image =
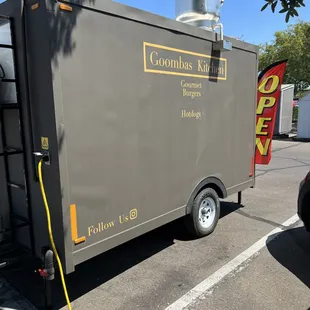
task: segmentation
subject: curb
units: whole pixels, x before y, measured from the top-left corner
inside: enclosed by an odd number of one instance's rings
[[[295,141],[306,142],[310,142],[310,138],[303,138],[293,137],[291,138]]]
[[[296,140],[297,138],[297,134],[295,133],[292,133],[288,134],[274,135],[272,138],[272,140],[287,141],[298,141]],[[310,142],[310,139],[309,140]]]

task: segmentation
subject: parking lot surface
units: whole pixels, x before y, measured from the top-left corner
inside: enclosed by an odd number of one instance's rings
[[[67,280],[69,295],[74,309],[109,309],[113,310],[178,309],[198,310],[205,309],[286,309],[307,310],[310,306],[310,268],[310,235],[305,231],[296,215],[296,207],[299,183],[310,168],[310,144],[306,143],[286,141],[273,141],[273,158],[269,166],[256,166],[257,176],[255,188],[246,190],[243,194],[242,206],[236,203],[238,197],[232,196],[222,202],[221,218],[214,233],[205,238],[192,240],[184,229],[182,219],[164,226],[80,265],[74,274],[70,275]],[[23,271],[4,273],[38,308],[42,307],[44,301],[38,292],[42,292],[37,276]],[[53,284],[54,301],[55,309],[66,309],[61,284],[56,280]],[[17,285],[19,277],[27,277],[32,285]]]

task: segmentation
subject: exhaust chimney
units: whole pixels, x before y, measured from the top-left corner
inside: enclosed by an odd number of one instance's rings
[[[212,30],[215,25],[219,22],[220,16],[220,10],[225,0],[176,0],[176,19],[179,21],[184,22],[197,27]]]
[[[220,12],[221,8],[224,3],[224,0],[175,0],[176,20],[180,22],[186,23],[190,25],[210,31],[215,32],[215,29],[219,28],[220,30],[219,37],[213,49],[223,51],[232,49],[231,42],[224,40],[223,35],[223,26],[220,22]]]

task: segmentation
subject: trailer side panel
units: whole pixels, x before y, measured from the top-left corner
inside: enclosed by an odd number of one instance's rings
[[[251,50],[235,48],[230,52],[219,54],[212,51],[212,41],[164,29],[102,11],[72,6],[78,11],[76,23],[71,36],[74,47],[65,54],[59,53],[53,54],[54,95],[57,117],[64,121],[56,127],[63,126],[63,139],[62,146],[65,150],[66,172],[62,174],[62,182],[69,185],[69,203],[77,215],[73,222],[65,216],[65,226],[74,228],[76,238],[85,237],[85,241],[73,246],[75,265],[110,248],[185,214],[185,206],[196,185],[208,176],[215,176],[223,183],[229,194],[254,185],[253,177],[249,176],[254,149],[257,54]],[[64,13],[62,18],[71,20],[70,13]],[[72,235],[67,234],[67,242],[72,244]],[[64,208],[69,209],[68,201]],[[56,41],[53,33],[51,40]]]

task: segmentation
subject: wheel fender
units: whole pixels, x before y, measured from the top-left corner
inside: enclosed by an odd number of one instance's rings
[[[194,189],[191,194],[188,200],[188,202],[186,208],[186,214],[189,214],[191,211],[192,205],[195,198],[202,190],[209,187],[212,188],[216,189],[218,193],[220,198],[226,198],[227,196],[227,191],[224,184],[223,183],[218,177],[214,176],[209,176],[201,181]]]

